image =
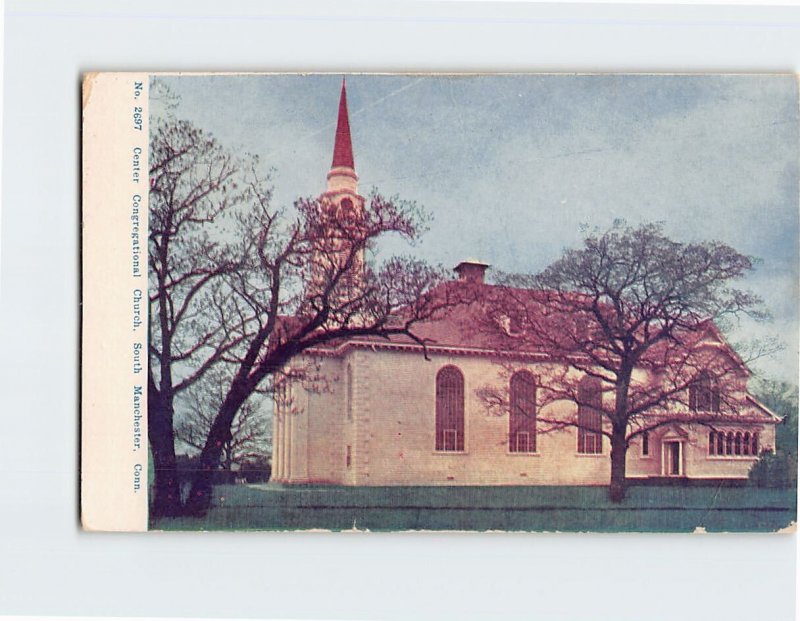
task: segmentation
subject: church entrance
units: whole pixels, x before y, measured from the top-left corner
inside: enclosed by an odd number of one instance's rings
[[[679,476],[683,475],[682,458],[682,443],[679,441],[665,441],[662,446],[662,463],[663,475],[668,476]]]

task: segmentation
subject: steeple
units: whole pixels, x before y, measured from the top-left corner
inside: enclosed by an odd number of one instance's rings
[[[343,78],[339,103],[337,124],[331,169],[327,175],[327,187],[320,197],[320,221],[327,224],[328,229],[316,245],[313,261],[312,286],[321,289],[337,268],[341,268],[346,260],[349,265],[341,286],[360,287],[364,266],[363,249],[359,245],[353,258],[351,250],[354,243],[359,243],[358,237],[365,212],[365,199],[358,192],[358,177],[354,168],[354,160],[347,106],[346,85]]]
[[[348,114],[345,78],[343,77],[339,106],[337,127],[335,137],[335,142],[332,163],[332,169],[339,167],[349,168],[354,170],[354,162]]]
[[[331,169],[327,176],[327,195],[339,194],[343,192],[351,194],[355,197],[358,193],[357,185],[358,177],[355,171],[347,103],[346,84],[343,77],[339,105],[338,116]]]

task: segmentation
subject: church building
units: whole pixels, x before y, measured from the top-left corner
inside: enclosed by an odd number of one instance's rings
[[[353,338],[310,352],[321,375],[329,379],[325,390],[311,390],[300,381],[285,381],[277,387],[273,424],[272,481],[283,484],[328,484],[358,486],[425,485],[608,485],[611,467],[609,438],[602,433],[605,423],[597,413],[567,401],[537,404],[537,380],[549,363],[546,351],[497,351],[478,330],[471,329],[462,311],[454,310],[446,316],[419,324],[415,331],[428,342],[426,356],[421,345],[408,339]],[[748,372],[742,363],[724,387],[705,377],[689,389],[683,416],[632,439],[627,452],[627,478],[744,479],[760,452],[775,448],[775,426],[781,419],[747,393]],[[343,83],[332,164],[323,197],[337,206],[343,217],[365,205],[359,192]],[[510,411],[490,411],[480,389],[502,381],[511,403],[523,404],[533,415],[522,420]],[[490,292],[493,286],[483,281],[488,265],[475,259],[458,263],[451,286],[476,286]],[[712,325],[699,336],[696,346],[732,359],[739,358]],[[560,418],[585,422],[545,432],[540,420]],[[725,395],[720,391],[734,391],[741,406],[727,417],[724,413]],[[692,422],[692,417],[707,411],[717,415],[713,426]]]

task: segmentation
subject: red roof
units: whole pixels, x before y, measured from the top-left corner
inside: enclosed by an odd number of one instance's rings
[[[499,353],[505,351],[509,352],[542,353],[541,344],[535,344],[528,334],[526,338],[524,350],[512,347],[506,335],[495,329],[495,318],[489,311],[492,307],[492,297],[498,294],[500,288],[493,285],[468,282],[459,279],[443,283],[430,293],[435,305],[441,306],[430,319],[413,323],[412,333],[431,347],[488,350]],[[340,340],[323,345],[322,349],[336,349],[346,343],[386,345],[408,345],[419,346],[419,342],[404,335],[393,335],[387,339],[381,336],[369,335]],[[540,291],[516,289],[531,301],[540,300],[544,294]],[[397,322],[403,321],[403,313],[398,313]]]
[[[552,356],[556,347],[561,355],[569,354],[571,340],[557,346],[551,335],[537,337],[537,332],[523,330],[514,314],[543,321],[542,326],[554,334],[575,330],[576,314],[568,312],[545,318],[541,311],[549,304],[563,298],[566,307],[583,296],[576,293],[570,294],[539,290],[504,287],[482,283],[466,282],[462,279],[445,282],[429,294],[441,308],[430,319],[415,323],[412,329],[413,334],[433,349],[480,350],[491,354],[529,357]],[[660,342],[655,344],[640,363],[645,364],[666,364],[678,351],[702,347],[710,340],[715,341],[720,353],[725,353],[746,372],[744,364],[711,321],[703,321],[693,330],[686,330],[678,341]],[[347,344],[367,346],[419,346],[419,342],[404,335],[393,335],[388,338],[370,335],[335,340],[318,347],[323,350],[336,350]],[[294,321],[284,319],[281,324],[286,331],[284,338],[292,333]],[[403,313],[398,313],[397,322],[403,321]],[[514,303],[509,305],[509,294]]]
[[[332,164],[332,168],[343,167],[354,169],[354,162],[350,130],[348,114],[345,82],[343,78],[339,107],[338,118]]]

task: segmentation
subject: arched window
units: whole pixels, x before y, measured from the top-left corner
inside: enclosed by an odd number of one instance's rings
[[[464,451],[464,379],[460,370],[452,366],[448,366],[441,369],[436,376],[436,450],[443,451]]]
[[[536,451],[536,383],[533,375],[525,370],[514,373],[510,382],[509,447],[509,451],[513,452],[532,453]]]
[[[581,382],[578,389],[578,453],[591,454],[602,454],[602,417],[601,413],[602,401],[602,389],[600,379],[586,376]]]
[[[649,436],[649,432],[645,431],[642,435],[641,444],[641,455],[647,457],[650,453],[649,449],[650,447]]]
[[[709,412],[719,412],[720,408],[720,395],[718,385],[710,375],[706,372],[701,372],[698,377],[689,387],[689,406],[692,411]]]
[[[759,448],[758,443],[758,433],[754,432],[730,431],[726,433],[725,432],[711,431],[709,434],[709,455],[724,456],[757,456]]]

